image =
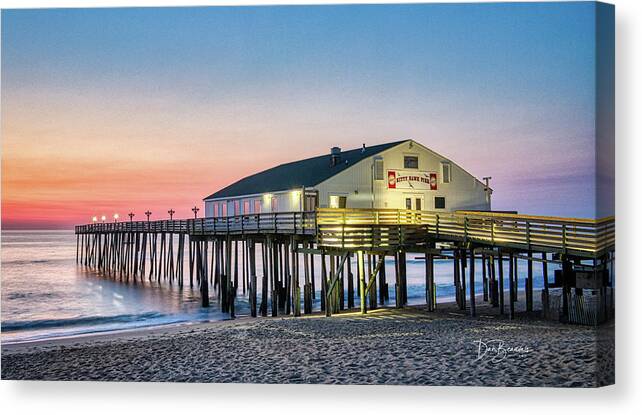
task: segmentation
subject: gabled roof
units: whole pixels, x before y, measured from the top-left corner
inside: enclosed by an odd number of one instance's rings
[[[409,140],[403,140],[394,142],[356,149],[341,152],[341,161],[336,165],[332,167],[330,152],[320,156],[279,165],[270,169],[248,176],[228,186],[205,198],[204,200],[231,197],[289,190],[304,187],[312,187],[345,170],[358,162]]]

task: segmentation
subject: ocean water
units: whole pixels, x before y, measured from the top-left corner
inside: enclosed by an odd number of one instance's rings
[[[23,342],[56,337],[175,324],[183,324],[228,319],[229,315],[221,312],[212,289],[210,289],[211,303],[209,308],[202,308],[198,287],[190,288],[188,283],[181,289],[175,284],[148,281],[126,282],[99,274],[75,263],[76,237],[71,231],[2,231],[1,258],[1,343]],[[410,304],[425,304],[425,262],[409,253],[407,259],[408,299]],[[438,302],[452,301],[454,294],[452,261],[437,260],[434,265]],[[390,305],[394,307],[394,261],[386,261],[386,273],[390,291]],[[249,315],[249,304],[240,287],[236,305],[236,316]],[[534,264],[534,289],[541,289],[543,283],[541,265]],[[482,292],[481,260],[476,262],[476,291]],[[526,262],[518,266],[521,290],[526,270]],[[320,288],[320,264],[316,265],[316,289]],[[260,294],[261,257],[256,256]],[[314,308],[320,309],[319,296],[317,292]],[[552,280],[554,265],[549,265],[549,275]],[[505,278],[508,274],[508,266],[505,260]]]

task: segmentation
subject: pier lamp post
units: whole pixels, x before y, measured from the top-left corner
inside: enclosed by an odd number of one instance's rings
[[[147,220],[149,223],[150,217],[152,213],[152,212],[148,210],[144,213],[147,216]]]
[[[106,216],[104,215],[102,215],[101,218],[102,223],[104,223],[106,219]]]
[[[170,220],[173,220],[173,214],[176,212],[172,209],[170,209],[169,211],[168,209],[168,213],[170,216]]]
[[[116,223],[118,221],[119,215],[118,213],[115,213],[113,217],[114,217],[114,222]]]
[[[130,219],[130,223],[131,222],[133,221],[133,217],[136,215],[132,212],[131,211],[128,215]]]
[[[95,223],[96,223],[98,219],[97,216],[93,216],[92,218],[92,222]]]
[[[191,209],[194,213],[194,217],[195,219],[197,218],[197,214],[200,209],[197,207],[195,206]]]

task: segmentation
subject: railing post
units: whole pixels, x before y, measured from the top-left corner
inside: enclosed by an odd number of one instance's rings
[[[439,214],[436,214],[436,220],[435,229],[436,237],[439,238],[439,222],[440,218]]]
[[[495,222],[495,218],[493,217],[491,217],[491,242],[493,246],[494,244],[494,234]]]
[[[467,241],[468,237],[468,220],[469,220],[468,216],[465,216],[464,219],[464,241]]]

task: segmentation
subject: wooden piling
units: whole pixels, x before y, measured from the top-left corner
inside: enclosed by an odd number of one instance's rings
[[[510,293],[509,298],[509,318],[514,320],[515,312],[515,298],[516,294],[515,287],[515,280],[514,276],[515,272],[515,260],[513,252],[510,252],[509,257],[509,289]]]
[[[385,258],[385,254],[379,255],[379,260],[384,262],[383,263],[379,270],[379,303],[382,307],[384,305],[387,299],[387,283],[386,279]]]
[[[298,247],[298,243],[293,236],[291,246],[291,257],[292,267],[291,276],[292,280],[291,284],[292,288],[293,316],[297,317],[301,315],[300,302],[301,304],[300,297],[299,274],[299,262]]]
[[[320,305],[321,311],[325,311],[327,316],[328,314],[326,301],[327,293],[326,295],[327,281],[326,256],[325,252],[320,255],[321,263],[321,292]]]
[[[461,293],[460,297],[461,301],[461,305],[460,306],[461,310],[466,310],[466,279],[467,257],[467,251],[464,249],[460,249],[460,262],[461,270],[460,274],[461,282]]]
[[[533,311],[533,266],[532,251],[529,250],[527,256],[528,254],[527,267],[527,276],[525,285],[526,307],[526,311]]]
[[[247,248],[248,270],[249,276],[249,293],[250,313],[252,317],[257,317],[257,287],[256,264],[255,240],[249,239],[246,243]]]
[[[364,251],[357,251],[357,268],[359,281],[360,303],[360,307],[361,313],[365,314],[367,313],[366,302],[366,293],[365,272]]]
[[[433,249],[433,244],[427,244],[427,247],[425,257],[425,291],[427,307],[428,311],[435,311],[435,295],[434,272],[434,258],[431,249]]]
[[[469,274],[470,282],[469,280],[470,300],[470,313],[471,317],[476,317],[476,309],[475,286],[475,257],[474,250],[471,246],[470,251],[470,257]]]
[[[483,301],[488,302],[489,300],[489,291],[488,280],[486,264],[487,263],[487,259],[486,255],[482,253],[481,258],[482,277],[483,295]]]
[[[456,302],[460,309],[462,308],[461,295],[460,271],[459,258],[459,250],[455,248],[452,252],[453,256],[453,276],[454,282],[455,296]]]
[[[548,269],[547,256],[546,252],[542,252],[542,269],[544,289],[543,301],[543,305],[544,309],[548,309],[549,303],[549,290]]]
[[[310,314],[312,311],[312,298],[310,278],[310,271],[309,256],[311,255],[304,251],[303,256],[304,278],[304,314]],[[304,247],[308,248],[311,246],[305,242],[303,244]]]
[[[349,256],[347,259],[347,273],[348,271],[347,280],[347,305],[348,309],[354,308],[354,298],[355,294],[354,279],[354,275],[352,271],[351,257]]]
[[[267,238],[263,239],[261,244],[262,258],[262,284],[261,303],[260,310],[261,316],[265,317],[267,316],[268,302],[268,274],[269,266],[268,261]]]

